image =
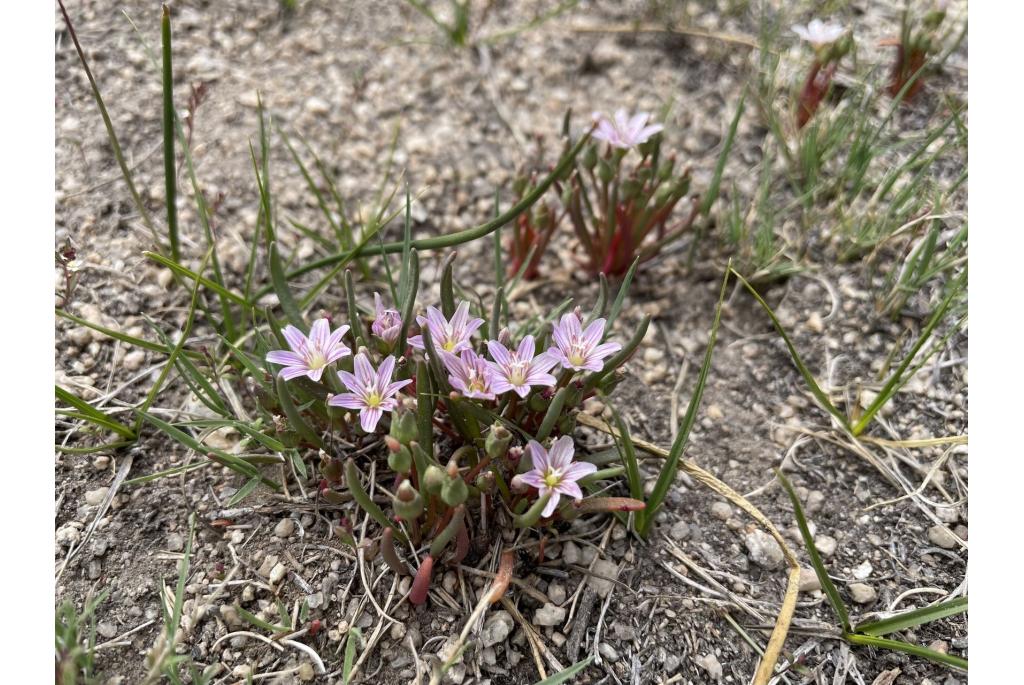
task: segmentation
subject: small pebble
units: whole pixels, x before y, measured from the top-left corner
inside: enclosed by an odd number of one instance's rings
[[[97,506],[101,504],[109,491],[109,487],[101,487],[99,488],[87,491],[84,496],[85,501],[87,505]]]
[[[750,559],[757,565],[769,570],[780,568],[785,562],[784,555],[776,540],[759,528],[755,528],[747,533],[744,537],[744,543],[747,548]]]
[[[697,657],[695,661],[700,667],[706,671],[711,679],[716,680],[722,679],[723,675],[723,668],[718,659],[714,653],[709,654]]]
[[[600,643],[598,648],[599,652],[603,658],[612,663],[616,662],[618,660],[619,656],[616,650],[608,643],[604,642]]]
[[[109,468],[110,462],[111,460],[109,456],[105,455],[100,455],[95,458],[93,462],[93,468],[99,471],[103,471]]]
[[[800,592],[808,593],[816,591],[821,589],[821,585],[817,575],[813,569],[801,568],[798,588]]]
[[[279,563],[274,566],[269,575],[269,581],[271,585],[277,585],[285,576],[287,572],[287,568],[283,563]]]
[[[954,549],[957,545],[956,539],[952,532],[945,526],[940,524],[929,527],[928,531],[928,538],[934,544],[944,549]]]
[[[566,609],[558,607],[550,603],[546,603],[536,610],[533,621],[534,624],[540,626],[552,626],[560,624],[565,619],[566,613]]]
[[[275,535],[280,538],[287,538],[291,536],[295,529],[295,522],[290,518],[284,518],[279,521],[275,527],[274,532]]]
[[[733,513],[731,506],[727,502],[716,501],[711,506],[711,512],[712,516],[723,521],[729,519]]]
[[[848,589],[854,602],[861,604],[869,604],[875,601],[877,595],[876,591],[872,586],[862,583],[853,583],[848,586]]]
[[[830,556],[835,552],[837,544],[835,538],[825,535],[815,537],[814,543],[817,550],[824,556]]]

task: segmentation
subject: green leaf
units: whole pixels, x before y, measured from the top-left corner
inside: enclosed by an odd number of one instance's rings
[[[730,125],[726,138],[724,142],[710,183],[701,203],[700,212],[703,216],[707,217],[714,202],[718,197],[720,190],[720,186],[727,159],[733,145],[737,132],[739,122],[744,110],[747,91],[745,87]]]
[[[170,13],[170,8],[164,4],[162,13],[161,30],[163,63],[162,64],[162,91],[164,167],[168,234],[172,258],[176,263],[181,261],[176,202],[177,195],[176,180],[177,176],[175,160],[175,109],[173,99],[173,82]]]
[[[212,280],[199,275],[171,259],[157,253],[144,250],[143,255],[152,260],[193,281],[198,281],[201,285],[218,294],[223,296],[248,310],[252,311],[256,308],[252,303],[242,296],[229,290]]]
[[[287,381],[280,375],[276,375],[276,386],[277,394],[281,407],[291,426],[303,439],[321,449],[327,449],[327,445],[323,441],[318,433],[307,423],[294,403],[287,385]]]
[[[968,670],[968,661],[960,657],[943,653],[923,647],[905,642],[878,637],[853,633],[845,636],[848,641],[852,644],[879,648],[902,652],[927,659],[940,664],[956,667],[964,670]]]
[[[613,302],[606,321],[605,330],[606,334],[612,330],[612,327],[618,316],[623,306],[625,298],[638,266],[640,257],[636,257],[623,279],[615,299]]]
[[[643,526],[639,533],[646,538],[656,514],[676,477],[678,464],[688,440],[690,432],[695,422],[710,369],[724,302],[731,267],[728,267],[724,276],[703,362],[699,372],[698,379],[676,438],[662,467],[652,492],[646,503]]]
[[[290,323],[298,328],[304,333],[308,333],[308,329],[298,304],[293,295],[288,284],[276,242],[271,242],[269,246],[269,258],[270,272],[272,284],[286,318]]]
[[[968,611],[968,598],[965,596],[942,602],[910,611],[900,613],[890,617],[878,620],[861,623],[855,627],[855,632],[871,636],[879,636],[907,629]]]
[[[622,462],[626,469],[627,479],[631,497],[643,501],[643,488],[637,455],[628,427],[616,409],[609,402],[619,436],[615,441]],[[647,516],[647,510],[636,512],[636,529],[644,529]]]
[[[260,479],[256,477],[247,481],[242,487],[237,490],[233,496],[229,498],[226,504],[227,507],[233,507],[237,505],[255,490],[260,484]]]
[[[129,440],[134,440],[136,435],[132,428],[114,419],[104,412],[96,408],[59,386],[55,385],[55,394],[57,398],[79,410],[78,412],[64,412],[68,415],[73,415],[116,433]]]
[[[355,298],[355,292],[352,275],[350,270],[346,270],[344,276],[344,280],[348,310],[348,317],[352,336],[354,340],[363,339],[364,342],[369,340],[363,333],[359,310]]]
[[[139,348],[166,355],[171,353],[171,348],[139,338],[134,337],[81,318],[62,309],[55,309],[55,313],[65,319],[82,326],[92,329],[114,339]]]
[[[346,641],[345,654],[342,672],[342,681],[344,685],[348,685],[353,671],[356,651],[356,642],[361,639],[361,631],[357,626],[350,627]]]
[[[816,382],[813,375],[803,361],[791,340],[783,328],[772,310],[752,285],[737,272],[730,268],[731,273],[734,274],[759,303],[768,315],[773,325],[782,338],[789,351],[792,361],[803,378],[809,389],[821,407],[837,419],[840,425],[848,428],[849,424],[847,418],[829,399],[827,395]]]
[[[561,685],[569,681],[569,679],[583,671],[592,661],[594,657],[590,656],[585,659],[570,666],[564,670],[552,675],[545,679],[535,684],[537,685]]]
[[[836,587],[829,576],[813,540],[800,501],[788,480],[780,471],[776,469],[776,474],[788,494],[794,508],[794,514],[813,568],[818,578],[819,582],[840,622],[842,630],[847,634],[850,630],[849,615]]]

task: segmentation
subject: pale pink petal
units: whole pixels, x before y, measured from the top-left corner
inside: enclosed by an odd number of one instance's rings
[[[377,386],[381,388],[385,387],[391,380],[393,374],[396,361],[395,357],[392,355],[388,355],[381,363],[377,373]]]
[[[325,349],[330,349],[332,350],[340,345],[345,334],[349,331],[350,327],[347,325],[342,325],[329,336]]]
[[[365,354],[359,352],[354,359],[354,366],[355,376],[360,386],[365,387],[371,386],[375,383],[376,376],[370,362]]]
[[[512,363],[512,358],[507,348],[499,342],[491,340],[486,343],[489,352],[492,358],[500,368],[505,367]]]
[[[597,346],[591,351],[591,355],[600,359],[609,356],[618,352],[621,350],[621,344],[616,342],[609,342]]]
[[[578,500],[583,498],[583,494],[577,483],[573,481],[563,480],[559,485],[555,487],[555,490],[560,493],[571,497]]]
[[[628,129],[629,117],[625,109],[621,108],[615,112],[614,118],[616,126],[619,132]]]
[[[578,461],[571,464],[563,473],[563,480],[575,482],[597,471],[597,466],[591,463],[582,461]]]
[[[641,112],[632,116],[629,120],[627,128],[631,136],[635,138],[637,134],[643,127],[649,116],[647,112]]]
[[[312,368],[307,371],[307,376],[315,382],[319,382],[322,376],[325,367],[318,367],[316,368]]]
[[[292,325],[288,325],[281,331],[291,349],[300,354],[305,350],[307,340],[305,336],[299,329]]]
[[[354,392],[361,392],[363,388],[361,386],[358,379],[351,373],[343,370],[339,372],[339,376],[343,384],[350,390]]]
[[[559,503],[560,495],[557,491],[552,491],[550,498],[542,513],[542,517],[545,518],[550,517],[556,509]]]
[[[383,303],[381,298],[378,293],[374,292],[375,314],[375,318],[379,319],[383,315],[384,311]]]
[[[538,489],[546,487],[546,485],[540,472],[536,471],[529,471],[518,476],[524,483]]]
[[[294,366],[290,367],[286,367],[281,370],[279,375],[287,381],[307,374],[307,368],[303,367]]]
[[[425,349],[425,345],[423,341],[423,337],[421,335],[417,335],[409,338],[408,343],[414,348],[422,350]]]
[[[548,453],[549,462],[551,468],[562,471],[570,466],[574,452],[574,444],[571,436],[563,436],[554,442]]]
[[[326,348],[326,345],[330,337],[330,325],[326,318],[321,318],[314,321],[310,329],[309,339],[314,346],[322,350]]]
[[[535,369],[531,369],[527,376],[526,381],[528,385],[533,386],[551,387],[556,384],[557,380],[553,375],[545,372],[540,372]]]
[[[337,345],[329,349],[326,357],[328,364],[332,363],[343,357],[351,355],[351,351],[347,346],[341,345]]]
[[[541,473],[545,472],[549,469],[550,465],[548,454],[544,447],[534,440],[528,441],[528,448],[530,451],[533,468]]]
[[[360,424],[363,430],[367,433],[373,433],[383,413],[381,409],[377,408],[365,408],[360,411]]]
[[[551,350],[548,350],[535,357],[531,365],[531,370],[530,374],[537,373],[545,373],[560,362],[557,354]]]
[[[293,352],[287,351],[271,351],[267,353],[266,360],[271,363],[289,366],[304,366],[306,362],[303,358]]]
[[[365,408],[365,402],[361,396],[351,393],[342,393],[332,396],[328,401],[329,405],[355,410],[359,410]]]
[[[502,375],[495,375],[491,381],[491,389],[497,394],[501,394],[515,389]],[[517,388],[516,390],[517,394],[519,392]]]
[[[392,396],[400,390],[413,382],[411,378],[390,383],[387,387],[384,393],[385,396]]]
[[[479,318],[476,318],[471,320],[461,329],[463,338],[468,340],[483,324],[483,320]]]
[[[527,335],[522,340],[517,350],[517,356],[520,361],[528,361],[533,359],[535,355],[535,343],[532,335]]]
[[[450,324],[452,329],[457,332],[462,330],[466,327],[469,315],[469,303],[465,301],[461,301],[451,319]]]
[[[602,317],[593,321],[582,334],[582,338],[587,347],[593,347],[599,344],[603,336],[606,322]]]

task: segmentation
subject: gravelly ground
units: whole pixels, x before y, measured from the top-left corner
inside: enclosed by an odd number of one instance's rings
[[[582,118],[619,105],[655,111],[672,101],[665,141],[693,166],[696,188],[705,186],[745,78],[748,50],[735,44],[659,34],[617,35],[572,30],[658,17],[647,3],[593,3],[481,52],[451,50],[438,44],[438,33],[404,3],[303,3],[289,15],[270,2],[174,3],[176,90],[183,108],[190,84],[206,82],[209,94],[195,120],[193,152],[205,192],[218,200],[215,225],[230,281],[243,279],[259,204],[247,144],[257,139],[256,91],[282,130],[303,136],[340,177],[340,192],[356,207],[372,202],[395,127],[400,125],[394,163],[421,198],[413,216],[422,235],[477,225],[492,214],[494,191],[535,155],[534,137],[553,139],[569,106]],[[771,468],[784,464],[807,507],[833,575],[849,598],[857,582],[870,587],[853,607],[861,614],[916,605],[966,585],[966,548],[930,530],[937,523],[862,457],[827,441],[828,417],[816,408],[760,309],[738,290],[729,299],[704,405],[686,455],[749,497],[800,548],[788,500],[771,481]],[[548,547],[549,564],[532,570],[524,558],[523,579],[556,603],[571,604],[597,543],[621,581],[590,615],[587,648],[603,657],[579,682],[748,682],[758,657],[724,616],[729,604],[679,557],[689,558],[764,619],[733,610],[730,616],[744,626],[773,621],[786,575],[743,516],[681,476],[650,544],[637,543],[620,528],[565,531],[574,540]],[[238,637],[217,640],[242,626],[232,604],[262,611],[278,596],[290,607],[305,594],[295,583],[270,583],[271,558],[281,561],[325,598],[312,614],[326,625],[321,635],[301,638],[323,657],[335,683],[341,662],[338,639],[352,622],[369,638],[378,622],[351,559],[325,542],[326,527],[311,507],[260,496],[230,531],[203,525],[198,530],[186,612],[199,608],[200,622],[189,627],[182,648],[202,665],[221,663],[219,681],[235,682],[247,673],[290,672],[277,678],[285,683],[308,676],[305,654]],[[184,295],[140,253],[151,244],[115,168],[84,75],[57,19],[57,245],[71,238],[86,264],[72,312],[139,336],[150,335],[143,313],[176,328],[185,317]],[[87,543],[58,577],[57,600],[81,601],[90,588],[112,591],[98,612],[101,642],[143,625],[119,646],[101,650],[97,669],[115,682],[142,682],[147,652],[159,633],[161,579],[173,578],[192,510],[206,518],[238,483],[217,470],[121,491]],[[681,413],[695,381],[724,261],[710,241],[692,269],[679,249],[654,262],[638,279],[618,327],[625,334],[648,312],[656,324],[613,399],[638,436],[669,444],[670,399],[683,363]],[[920,305],[893,323],[875,313],[876,281],[858,264],[837,264],[815,246],[806,272],[765,292],[812,368],[839,390],[869,381],[903,331],[920,329]],[[151,3],[72,2],[69,8],[151,213],[160,221],[163,192],[158,74],[121,10],[124,6],[150,45],[159,45],[158,18]],[[80,328],[57,322],[56,382],[89,400],[105,396],[108,408],[140,400],[161,360]],[[411,682],[415,658],[436,652],[463,623],[464,594],[482,579],[449,571],[439,584],[454,599],[414,610],[399,605],[363,666],[366,682]],[[966,434],[967,341],[964,333],[900,394],[876,435],[909,439]],[[801,651],[812,682],[832,682],[837,669],[858,683],[898,668],[897,682],[957,682],[945,669],[886,653],[848,649],[819,635],[792,634],[786,648]],[[57,566],[96,516],[96,504],[126,455],[56,457]],[[966,541],[967,448],[894,450],[870,450],[914,487],[943,458],[932,480],[961,505],[926,509]],[[510,622],[508,639],[469,653],[453,675],[465,682],[524,683],[539,680],[523,628]],[[573,269],[567,242],[560,242],[545,261],[544,282],[524,297],[522,308],[553,305],[568,292],[586,306],[597,296],[594,284]],[[278,135],[274,138],[271,182],[280,216],[317,227],[323,220]],[[875,45],[894,23],[890,9],[852,2],[843,15],[856,22],[869,61],[887,54]],[[719,13],[692,2],[674,12],[704,29],[738,35],[757,33],[752,12]],[[744,118],[729,173],[741,193],[755,192],[742,170],[757,160],[761,130],[752,114]],[[132,477],[183,463],[184,450],[153,434],[133,454]],[[966,654],[966,619],[943,621],[903,638]],[[527,22],[545,2],[496,5],[482,33]],[[460,249],[459,276],[477,286],[489,258],[489,243]],[[801,594],[798,628],[833,622],[820,591]],[[199,263],[201,235],[187,190],[179,205],[188,256]],[[298,232],[283,230],[281,239],[301,264],[322,249]],[[563,645],[572,622],[538,629],[557,660],[569,664]],[[240,583],[212,602],[207,597],[219,568],[238,566]],[[194,409],[179,387],[159,397],[159,407]],[[909,128],[935,113],[924,104],[898,118]],[[944,74],[943,89],[959,87],[966,55]],[[377,600],[387,598],[392,575],[373,569]],[[521,593],[516,602],[526,619],[535,619],[536,599]],[[59,423],[57,441],[86,442]],[[423,288],[432,288],[437,273],[427,258]],[[953,166],[934,171],[939,182],[961,170]],[[926,497],[943,500],[933,484]],[[762,645],[767,634],[748,629]]]

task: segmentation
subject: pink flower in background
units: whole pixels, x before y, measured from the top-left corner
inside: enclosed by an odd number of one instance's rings
[[[470,347],[470,339],[474,332],[483,324],[483,320],[478,318],[469,319],[469,303],[462,301],[450,321],[446,320],[441,311],[434,307],[428,305],[426,317],[417,317],[417,321],[421,327],[427,326],[434,345],[442,351],[457,353]],[[409,339],[410,345],[421,350],[425,349],[422,335],[417,335]]]
[[[594,138],[605,141],[611,146],[622,149],[629,149],[645,142],[654,135],[663,130],[663,125],[655,123],[647,125],[649,114],[641,112],[630,117],[624,109],[618,109],[612,121],[602,113],[596,112],[593,115],[598,124],[597,128],[593,134]]]
[[[393,411],[398,403],[394,397],[401,388],[411,383],[411,379],[395,382],[391,382],[395,364],[395,356],[388,356],[382,361],[378,370],[374,370],[366,354],[359,352],[354,359],[354,374],[344,371],[339,374],[343,384],[352,392],[340,394],[330,397],[327,404],[359,411],[361,428],[368,433],[373,433],[384,411]]]
[[[281,331],[291,350],[276,350],[267,353],[266,360],[271,363],[283,365],[280,374],[286,381],[304,375],[315,381],[319,381],[326,367],[341,358],[351,354],[349,348],[342,343],[342,339],[349,329],[349,325],[344,325],[331,333],[328,319],[322,318],[313,322],[308,337],[292,324],[287,326]]]
[[[561,495],[566,495],[578,500],[583,498],[583,494],[577,482],[584,477],[597,471],[597,467],[589,462],[572,461],[574,454],[574,444],[571,436],[562,436],[552,446],[549,452],[536,441],[529,441],[528,446],[533,466],[532,470],[520,475],[520,481],[538,489],[541,498],[550,492],[551,496],[542,513],[543,518],[550,516],[556,509]]]
[[[601,318],[594,321],[583,331],[580,319],[574,312],[562,315],[560,322],[554,325],[553,338],[556,346],[548,350],[548,354],[552,355],[565,369],[599,371],[604,367],[604,358],[620,350],[622,345],[613,342],[601,344],[606,319]]]
[[[389,345],[393,345],[397,342],[401,329],[402,321],[400,313],[394,309],[388,309],[384,308],[381,298],[378,293],[374,293],[375,309],[375,318],[371,326],[372,333],[380,338]]]
[[[523,399],[528,395],[532,386],[550,387],[556,385],[556,378],[548,372],[558,363],[558,358],[549,352],[535,356],[535,344],[533,336],[526,335],[515,352],[510,351],[499,341],[487,341],[487,348],[493,360],[490,364],[493,374],[492,388],[499,394],[513,390]]]
[[[493,374],[485,359],[471,349],[463,349],[460,356],[447,352],[442,352],[443,361],[450,374],[449,378],[450,384],[465,397],[476,399],[491,400],[495,399],[495,391],[493,387]]]
[[[845,31],[844,27],[837,23],[827,22],[823,22],[819,19],[812,19],[806,26],[797,24],[790,27],[801,39],[810,43],[815,47],[821,47],[832,43],[842,36]]]

